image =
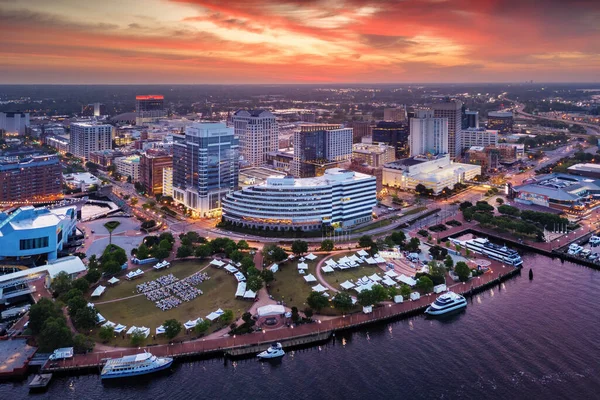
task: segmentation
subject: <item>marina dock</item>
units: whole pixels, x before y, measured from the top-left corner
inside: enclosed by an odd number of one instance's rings
[[[52,378],[52,374],[41,374],[37,375],[34,375],[32,380],[31,381],[28,386],[30,391],[34,391],[43,390],[47,388],[50,383]]]

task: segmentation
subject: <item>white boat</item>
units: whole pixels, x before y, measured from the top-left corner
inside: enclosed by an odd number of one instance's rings
[[[583,251],[584,248],[575,243],[573,243],[569,246],[567,254],[568,253],[570,255],[576,255]]]
[[[487,238],[476,238],[462,242],[466,248],[480,254],[486,255],[492,259],[499,261],[506,264],[512,265],[517,267],[522,265],[522,259],[517,251],[509,248],[491,243]]]
[[[157,357],[147,352],[135,355],[125,356],[120,358],[108,360],[101,371],[101,379],[123,378],[127,377],[143,375],[163,370],[169,368],[173,362],[173,358],[167,357]]]
[[[285,353],[281,345],[281,343],[277,342],[279,343],[274,343],[266,350],[258,354],[257,357],[260,359],[272,359],[281,357],[285,355]]]
[[[426,309],[425,313],[431,315],[440,315],[464,308],[467,306],[467,302],[465,298],[461,295],[455,293],[451,291],[448,291],[440,296]]]
[[[589,243],[593,246],[595,246],[600,245],[600,236],[598,236],[592,235],[589,240]]]

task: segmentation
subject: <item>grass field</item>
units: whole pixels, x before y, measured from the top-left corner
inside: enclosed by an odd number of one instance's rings
[[[120,301],[96,305],[97,310],[107,319],[115,323],[120,323],[129,327],[133,325],[149,327],[153,335],[156,328],[168,319],[176,319],[183,324],[188,320],[200,317],[204,318],[211,312],[219,308],[224,309],[231,309],[234,313],[236,318],[252,306],[252,302],[235,299],[235,292],[238,284],[234,277],[221,270],[210,268],[205,270],[211,278],[197,286],[204,293],[192,301],[186,302],[175,308],[167,311],[162,311],[143,295]],[[112,343],[127,345],[129,340],[120,338]],[[209,332],[219,329],[222,324],[215,322]],[[183,276],[190,275],[183,269]],[[93,334],[97,338],[97,328]],[[200,265],[194,270],[201,270]],[[187,261],[186,265],[194,261]],[[163,343],[159,340],[154,342]]]
[[[355,280],[364,276],[369,276],[375,273],[383,273],[383,270],[377,266],[362,264],[358,267],[341,271],[336,269],[333,273],[323,274],[322,275],[326,281],[328,283],[333,287],[339,290],[342,290],[340,286],[341,283],[347,280]],[[351,252],[334,256],[334,260],[338,260],[344,256],[351,256],[355,252]],[[351,293],[354,295],[357,293],[353,292]]]
[[[306,308],[306,300],[312,291],[312,286],[318,285],[318,282],[308,283],[304,280],[303,276],[313,274],[316,278],[316,266],[323,257],[320,256],[313,261],[305,260],[308,265],[308,270],[305,275],[299,274],[297,267],[299,260],[288,261],[283,264],[280,264],[279,271],[274,274],[275,280],[270,284],[269,291],[270,295],[276,300],[283,301],[287,307],[295,306],[300,310]]]
[[[110,232],[114,231],[120,224],[120,222],[118,221],[109,221],[104,224],[104,227]]]

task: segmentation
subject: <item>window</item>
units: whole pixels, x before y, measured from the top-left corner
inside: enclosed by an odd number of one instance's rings
[[[47,235],[46,237],[27,239],[21,239],[20,242],[20,250],[28,250],[48,247],[49,243],[49,238]]]

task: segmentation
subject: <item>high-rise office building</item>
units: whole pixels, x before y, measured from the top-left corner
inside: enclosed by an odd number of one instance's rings
[[[432,104],[431,108],[434,112],[434,117],[439,118],[446,118],[448,121],[448,152],[451,158],[454,158],[460,155],[462,148],[461,144],[456,142],[459,140],[459,134],[462,128],[462,102],[458,100],[448,100],[444,102]]]
[[[407,118],[406,109],[402,107],[397,107],[399,108],[385,108],[384,111],[384,116],[383,120],[385,121],[394,122],[402,122],[406,121]]]
[[[131,178],[132,183],[139,182],[140,178],[140,155],[131,155],[131,156],[115,158],[114,163],[116,170],[120,175],[124,177]]]
[[[503,133],[511,132],[513,127],[513,113],[509,111],[510,112],[489,112],[488,117],[487,128],[490,129],[497,130]]]
[[[56,200],[62,198],[62,169],[57,155],[46,155],[22,159],[17,161],[2,163],[0,165],[0,202],[22,202],[45,201]]]
[[[267,164],[267,157],[270,152],[277,151],[279,146],[279,128],[275,116],[270,112],[266,110],[239,110],[233,114],[232,119],[236,135],[240,139],[240,154],[247,165],[252,166],[262,166]]]
[[[140,163],[140,182],[144,187],[147,194],[151,195],[162,194],[163,192],[163,169],[173,166],[173,156],[164,151],[156,150],[148,150],[141,156]]]
[[[372,142],[377,143],[386,144],[395,148],[396,158],[400,159],[408,156],[409,152],[409,148],[408,144],[409,140],[409,127],[407,124],[399,122],[392,122],[380,121],[372,131]]]
[[[479,113],[478,111],[474,111],[466,110],[465,113],[465,117],[463,127],[465,129],[478,129],[479,127]]]
[[[136,98],[136,121],[137,125],[141,125],[145,123],[156,121],[158,119],[166,116],[166,111],[164,103],[164,95],[138,95]]]
[[[428,154],[443,154],[448,153],[449,143],[449,139],[448,119],[434,117],[434,110],[423,109],[421,110],[416,110],[415,115],[411,120],[410,125],[410,153],[411,157]]]
[[[112,140],[114,136],[114,126],[107,124],[102,124],[90,122],[79,122],[77,123],[72,123],[70,127],[71,130],[70,135],[69,148],[71,153],[77,157],[88,160],[91,152],[103,150],[112,148]]]
[[[4,130],[7,134],[16,135],[24,135],[27,129],[30,125],[30,117],[29,113],[13,112],[0,112],[0,130]]]
[[[294,139],[294,156],[291,168],[293,175],[299,177],[312,177],[322,175],[327,168],[332,168],[341,162],[349,160],[352,155],[352,142],[353,130],[350,128],[338,128],[334,126],[329,127],[316,125],[315,127],[309,126],[302,126],[300,132],[295,132]]]
[[[498,131],[492,130],[487,130],[484,128],[469,128],[461,131],[460,136],[460,142],[462,146],[462,150],[468,149],[474,146],[480,147],[495,146],[498,144]]]
[[[238,187],[239,171],[239,139],[234,133],[234,128],[227,127],[225,123],[196,122],[186,127],[184,135],[173,135],[173,197],[175,201],[184,205],[192,210],[196,215],[208,217],[216,216],[220,213],[222,200],[226,195]]]
[[[373,127],[370,121],[354,121],[347,125],[347,126],[353,129],[353,143],[361,143],[362,139],[366,137],[371,137],[372,133],[372,129]]]

